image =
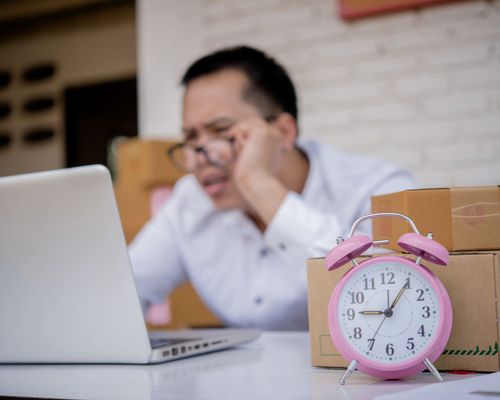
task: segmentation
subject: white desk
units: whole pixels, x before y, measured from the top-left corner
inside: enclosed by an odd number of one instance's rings
[[[309,338],[307,333],[264,333],[258,341],[236,348],[224,351],[153,366],[117,365],[0,365],[0,395],[9,395],[74,399],[250,399],[347,399],[370,399],[378,395],[408,390],[436,380],[430,374],[424,373],[402,381],[381,381],[357,372],[353,374],[345,387],[341,388],[338,381],[344,370],[315,368],[310,366]],[[455,380],[470,376],[444,374],[444,380]]]

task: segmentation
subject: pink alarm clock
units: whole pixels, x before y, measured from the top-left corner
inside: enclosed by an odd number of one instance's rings
[[[426,236],[421,235],[412,220],[403,214],[391,213],[378,213],[364,216],[355,221],[346,240],[338,237],[337,244],[325,257],[325,266],[329,271],[340,267],[349,262],[353,264],[333,290],[328,305],[328,323],[331,339],[342,356],[350,363],[339,383],[343,384],[355,369],[376,377],[391,379],[408,377],[427,368],[441,382],[442,378],[432,363],[440,356],[450,336],[452,324],[452,307],[447,291],[434,273],[420,263],[422,259],[439,265],[447,265],[449,254],[443,246],[433,240],[430,233]],[[400,256],[379,256],[370,258],[358,263],[355,259],[375,244],[387,244],[388,240],[375,241],[365,235],[353,235],[358,224],[365,220],[379,217],[396,217],[406,219],[414,233],[406,233],[399,238],[398,245],[406,251],[416,256],[416,260]]]

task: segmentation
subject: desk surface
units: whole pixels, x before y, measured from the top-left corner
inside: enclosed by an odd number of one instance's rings
[[[379,395],[409,390],[428,383],[434,383],[435,379],[427,372],[408,379],[399,381],[382,381],[357,372],[353,374],[345,387],[341,388],[338,381],[344,370],[316,368],[310,366],[309,339],[307,333],[264,333],[259,340],[236,348],[191,358],[153,366],[117,365],[0,365],[0,395],[78,399],[267,399],[370,399]],[[460,375],[444,374],[444,380],[463,379]]]

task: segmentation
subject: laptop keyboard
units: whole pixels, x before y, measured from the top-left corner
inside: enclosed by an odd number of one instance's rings
[[[153,349],[156,349],[162,347],[174,345],[191,341],[195,340],[199,340],[196,338],[173,338],[169,339],[165,338],[150,338],[151,345]]]

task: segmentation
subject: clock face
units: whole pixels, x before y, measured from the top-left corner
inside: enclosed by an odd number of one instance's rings
[[[392,260],[378,262],[356,268],[345,283],[340,293],[336,312],[342,335],[354,351],[366,358],[375,362],[392,364],[408,361],[417,357],[433,340],[438,331],[441,311],[438,296],[433,286],[423,273],[401,262]]]

